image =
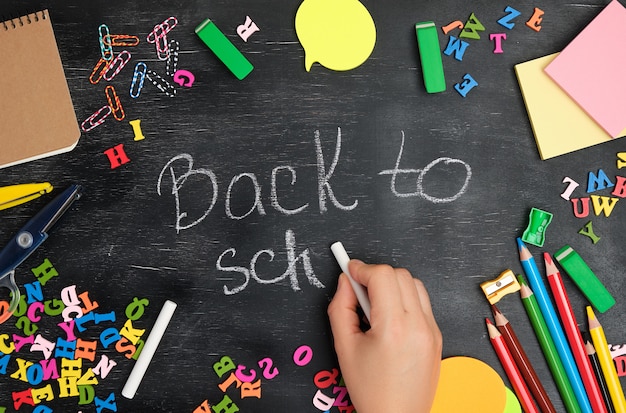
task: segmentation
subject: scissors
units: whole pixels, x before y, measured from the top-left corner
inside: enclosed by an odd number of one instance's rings
[[[48,237],[48,232],[59,219],[82,194],[82,187],[78,185],[72,185],[41,209],[34,217],[29,220],[0,252],[0,288],[6,288],[12,293],[11,300],[8,306],[6,301],[0,301],[0,325],[9,319],[17,307],[20,299],[20,292],[15,282],[15,269],[33,253]]]

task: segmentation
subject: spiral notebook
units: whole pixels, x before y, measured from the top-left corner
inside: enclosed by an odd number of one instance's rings
[[[69,151],[75,147],[80,137],[80,131],[56,42],[48,11],[44,10],[5,21],[0,21],[0,168],[6,167]]]

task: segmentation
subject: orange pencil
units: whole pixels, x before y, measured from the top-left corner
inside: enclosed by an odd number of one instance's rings
[[[509,379],[525,413],[540,413],[533,400],[530,392],[508,348],[507,347],[502,335],[489,319],[486,319],[487,328],[491,343]]]
[[[543,413],[557,413],[536,373],[530,362],[509,321],[499,310],[495,305],[491,305],[496,325],[502,336],[506,344],[532,395]]]
[[[544,258],[547,276],[561,320],[577,366],[594,413],[606,413],[608,412],[598,383],[586,351],[580,331],[568,296],[560,274],[549,253],[544,253]]]

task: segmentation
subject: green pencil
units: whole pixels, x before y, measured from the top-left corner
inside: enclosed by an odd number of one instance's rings
[[[568,413],[580,413],[581,411],[570,383],[553,341],[534,294],[522,276],[518,274],[518,279],[521,286],[520,292],[520,296],[530,321],[552,374],[556,385],[558,389]]]

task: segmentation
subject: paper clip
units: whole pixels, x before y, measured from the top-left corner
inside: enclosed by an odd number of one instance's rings
[[[2,187],[0,187],[0,210],[7,209],[27,202],[37,198],[44,194],[52,191],[53,187],[50,183],[46,182],[44,183],[36,183],[20,184]]]
[[[122,106],[119,98],[114,87],[111,85],[107,85],[105,89],[105,93],[109,107],[110,107],[112,112],[115,119],[119,121],[123,120],[125,117],[125,113]]]
[[[166,32],[163,25],[159,25],[158,28],[155,28],[155,42],[157,58],[162,61],[168,60],[170,54],[167,36]]]
[[[108,116],[112,113],[111,106],[105,105],[81,123],[81,128],[85,133],[93,129],[103,123]]]
[[[481,283],[480,286],[489,302],[493,304],[497,303],[503,296],[520,290],[521,287],[512,270],[508,269],[503,272],[495,279]]]
[[[135,66],[132,82],[130,88],[130,96],[133,98],[138,98],[140,94],[143,87],[144,82],[146,75],[147,67],[144,62],[138,62]]]
[[[113,51],[111,45],[105,42],[105,37],[110,35],[109,27],[105,24],[101,24],[98,29],[99,35],[99,39],[102,57],[106,60],[109,61],[113,59]]]
[[[148,34],[147,39],[148,43],[156,43],[156,32],[158,28],[162,29],[165,35],[171,31],[178,23],[176,17],[172,16],[162,22],[154,26],[153,31]]]
[[[89,78],[90,83],[95,85],[102,79],[103,75],[107,70],[111,62],[101,57],[100,59],[94,67],[91,74]],[[97,71],[99,73],[96,75]]]
[[[131,54],[127,51],[123,49],[116,57],[108,66],[103,75],[104,79],[108,81],[112,80],[123,68],[128,62],[131,58]]]
[[[107,34],[109,35],[105,35],[104,40],[108,45],[118,47],[133,47],[139,44],[140,40],[138,36],[130,35],[119,34],[113,35]]]
[[[166,74],[172,77],[177,70],[179,54],[180,46],[179,42],[175,40],[171,40],[169,44],[169,56],[166,62]]]
[[[151,82],[155,86],[161,91],[170,97],[175,97],[176,93],[175,87],[162,77],[155,72],[151,70],[147,70],[146,76]]]

